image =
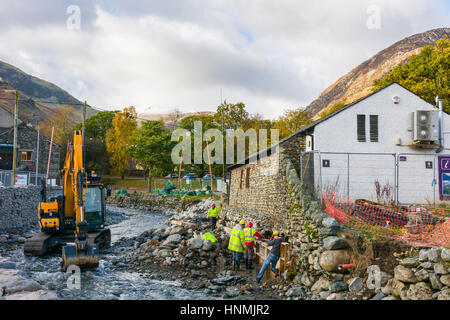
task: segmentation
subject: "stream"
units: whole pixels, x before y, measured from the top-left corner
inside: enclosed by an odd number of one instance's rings
[[[100,252],[99,268],[92,270],[81,272],[81,289],[69,289],[67,284],[70,274],[62,272],[60,268],[61,257],[59,253],[50,254],[44,257],[24,256],[22,246],[6,254],[17,264],[18,268],[24,271],[33,279],[55,291],[61,299],[92,300],[108,300],[112,299],[131,300],[157,299],[162,300],[170,299],[177,300],[187,299],[202,300],[211,298],[202,291],[189,290],[182,287],[181,282],[177,281],[175,276],[170,279],[160,279],[151,273],[127,272],[125,256],[133,249],[129,244],[133,237],[137,236],[150,229],[155,228],[164,223],[169,217],[156,213],[131,209],[108,206],[109,222],[112,237],[110,249]]]

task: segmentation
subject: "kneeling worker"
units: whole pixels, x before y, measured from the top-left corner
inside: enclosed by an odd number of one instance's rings
[[[248,222],[247,226],[244,230],[246,249],[245,254],[244,252],[244,257],[246,264],[246,269],[254,269],[252,265],[254,257],[255,236],[259,238],[261,240],[262,238],[260,234],[252,227],[252,222]]]

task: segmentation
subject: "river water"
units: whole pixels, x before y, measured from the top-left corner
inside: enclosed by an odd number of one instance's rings
[[[211,299],[203,291],[189,290],[182,287],[180,282],[174,279],[162,280],[156,278],[150,273],[143,273],[127,271],[125,259],[126,253],[133,249],[128,245],[122,245],[129,239],[138,236],[145,231],[159,226],[167,220],[167,216],[155,213],[109,206],[108,211],[122,220],[118,223],[110,225],[112,240],[111,248],[100,254],[100,263],[97,269],[81,272],[81,289],[69,289],[67,284],[70,274],[62,272],[60,268],[61,257],[58,252],[44,257],[38,257],[24,256],[22,247],[8,254],[16,263],[18,268],[27,272],[30,277],[56,291],[59,297],[63,299],[94,299],[98,300],[113,299],[133,300],[154,299],[196,299]]]

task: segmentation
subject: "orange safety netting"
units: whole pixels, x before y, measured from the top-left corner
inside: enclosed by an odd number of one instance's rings
[[[396,206],[387,206],[364,200],[359,200],[353,201],[346,196],[338,195],[332,192],[326,192],[322,194],[324,211],[342,224],[352,229],[360,231],[372,236],[377,237],[397,240],[416,247],[436,247],[440,246],[447,247],[450,245],[450,210],[435,208]]]

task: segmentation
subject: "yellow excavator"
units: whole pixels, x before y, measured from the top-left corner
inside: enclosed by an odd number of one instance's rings
[[[44,186],[42,201],[38,206],[38,216],[41,232],[35,234],[25,242],[24,249],[25,254],[43,256],[51,249],[63,245],[61,266],[64,271],[71,265],[76,265],[82,269],[99,267],[99,250],[110,247],[111,237],[110,229],[105,228],[105,214],[106,208],[105,201],[107,191],[103,185],[97,182],[101,179],[94,174],[86,174],[83,162],[83,151],[81,131],[76,130],[74,134],[73,144],[69,144],[62,173],[63,177],[63,194],[52,198],[47,202]]]

